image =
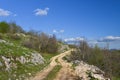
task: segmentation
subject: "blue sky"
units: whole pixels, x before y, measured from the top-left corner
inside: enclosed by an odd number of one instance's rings
[[[84,37],[82,36],[86,37],[89,42],[93,44],[93,43],[104,44],[106,43],[106,40],[112,45],[111,48],[120,48],[120,0],[0,0],[0,21],[6,21],[10,22],[11,21],[15,21],[18,25],[22,26],[25,30],[29,30],[33,29],[34,30],[41,31],[45,32],[49,34],[55,34],[60,38],[62,38],[66,40],[67,41],[73,41],[77,39],[81,40]],[[116,46],[115,44],[116,42]]]

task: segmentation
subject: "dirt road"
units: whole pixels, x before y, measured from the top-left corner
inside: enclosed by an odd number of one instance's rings
[[[58,61],[62,67],[62,68],[58,73],[58,74],[54,80],[76,80],[75,73],[72,67],[72,64],[67,62],[68,61],[63,60],[62,58],[65,56],[70,54],[70,52],[66,52],[58,58]]]
[[[35,77],[30,79],[31,80],[44,80],[44,79],[57,64],[58,66],[58,64],[62,66],[61,70],[59,71],[55,79],[53,80],[75,80],[73,76],[74,76],[74,72],[71,68],[72,65],[69,63],[68,63],[62,59],[63,57],[70,54],[72,50],[73,49],[70,50],[65,52],[51,58],[51,63],[45,68],[41,71],[42,72],[37,73]]]

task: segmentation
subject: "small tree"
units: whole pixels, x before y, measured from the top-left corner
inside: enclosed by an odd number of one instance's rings
[[[58,47],[56,37],[54,34],[53,36],[49,38],[48,44],[47,47],[47,51],[50,53],[56,53],[58,51]]]
[[[10,22],[12,23],[9,23],[10,28],[10,32],[13,33],[24,33],[25,31],[18,25],[14,22]]]
[[[88,58],[89,51],[87,50],[89,50],[89,46],[86,41],[82,40],[84,41],[80,41],[79,49],[80,49],[82,56],[81,58],[83,59],[81,60],[86,60]],[[86,58],[86,59],[85,59],[85,58]]]
[[[5,33],[9,32],[10,27],[9,26],[7,23],[3,21],[4,22],[0,22],[0,31],[1,33]]]
[[[46,34],[42,32],[39,36],[39,38],[40,46],[39,44],[40,51],[45,52],[47,51],[47,47],[49,39],[49,36]]]

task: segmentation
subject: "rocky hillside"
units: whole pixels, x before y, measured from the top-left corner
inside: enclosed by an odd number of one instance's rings
[[[6,39],[4,35],[3,34],[4,38],[2,39],[0,39],[0,80],[14,80],[16,79],[21,80],[25,79],[26,76],[31,76],[32,74],[33,73],[43,67],[44,67],[45,60],[44,59],[41,55],[41,54],[34,50],[30,49],[27,48],[21,45],[17,42],[11,40],[7,38]],[[41,67],[38,67],[39,66]],[[36,68],[37,67],[39,68]]]

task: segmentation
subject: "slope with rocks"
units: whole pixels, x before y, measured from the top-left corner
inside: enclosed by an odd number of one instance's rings
[[[8,39],[9,38],[4,39],[6,38],[2,39],[0,39],[0,80],[13,80],[17,79],[18,80],[22,80],[29,76],[32,76],[32,72],[33,73],[43,68],[45,65],[44,66],[45,61],[43,57],[42,58],[41,54],[34,50],[26,48],[16,42],[14,42]],[[40,66],[42,67],[37,67]]]

